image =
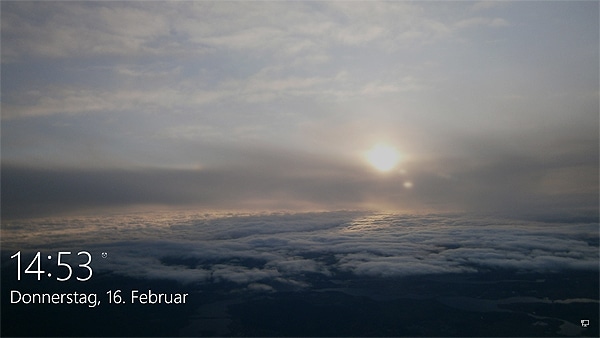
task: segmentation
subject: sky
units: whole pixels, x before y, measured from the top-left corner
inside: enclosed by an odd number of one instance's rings
[[[389,210],[415,213],[458,211],[492,213],[507,216],[598,216],[599,170],[599,5],[597,1],[459,2],[234,2],[53,2],[1,1],[1,92],[2,218],[107,208],[168,206],[206,210],[280,211]],[[380,143],[397,150],[400,162],[389,171],[379,171],[368,162],[368,151]]]

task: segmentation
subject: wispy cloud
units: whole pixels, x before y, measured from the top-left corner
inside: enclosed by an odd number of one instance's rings
[[[471,5],[471,10],[476,11],[483,11],[495,8],[504,6],[506,4],[501,1],[478,1]]]
[[[499,18],[474,17],[469,19],[461,20],[454,25],[459,28],[467,28],[479,26],[500,27],[505,27],[510,25],[505,19]]]

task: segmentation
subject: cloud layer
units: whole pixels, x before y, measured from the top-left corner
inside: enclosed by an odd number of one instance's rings
[[[358,212],[247,215],[229,214],[144,213],[98,217],[58,218],[3,223],[3,249],[71,250],[78,248],[88,250],[98,256],[100,252],[109,252],[109,259],[94,259],[94,269],[136,277],[205,283],[230,282],[255,290],[272,291],[278,288],[301,288],[310,286],[310,276],[320,276],[331,279],[346,273],[362,276],[399,276],[450,273],[473,273],[498,269],[533,272],[552,272],[568,270],[598,270],[598,223],[551,223],[529,222],[460,215],[417,215],[373,214]]]

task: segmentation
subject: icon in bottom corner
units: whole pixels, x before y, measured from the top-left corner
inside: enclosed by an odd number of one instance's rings
[[[582,327],[586,327],[590,325],[588,324],[590,324],[588,319],[583,319],[579,322],[581,322]]]

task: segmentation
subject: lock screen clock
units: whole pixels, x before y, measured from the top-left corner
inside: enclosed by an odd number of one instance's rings
[[[89,280],[93,274],[93,270],[90,265],[92,261],[92,255],[87,251],[80,251],[75,254],[69,251],[59,251],[54,256],[50,254],[46,256],[38,251],[29,263],[22,260],[21,250],[9,257],[17,260],[17,279],[19,282],[24,275],[36,275],[39,282],[44,275],[48,278],[55,278],[58,282],[71,281],[74,275],[77,281],[84,282]],[[41,264],[45,257],[46,261],[55,266],[57,271],[54,276],[51,272],[44,271],[43,266],[47,264]],[[77,261],[73,262],[75,258],[71,259],[72,256],[76,256]],[[27,264],[26,268],[22,269],[23,264]]]

